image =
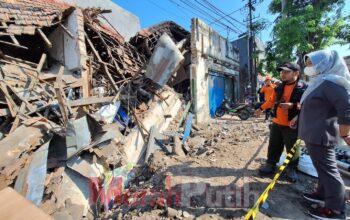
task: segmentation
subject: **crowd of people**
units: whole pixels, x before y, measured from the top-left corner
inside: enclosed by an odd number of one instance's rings
[[[312,204],[319,204],[316,208],[310,205],[309,214],[318,219],[346,219],[345,211],[346,205],[345,186],[338,169],[335,154],[335,147],[341,139],[350,147],[350,75],[344,60],[336,51],[326,50],[321,50],[307,54],[303,61],[305,65],[304,72],[308,79],[307,84],[300,80],[301,69],[297,63],[286,62],[277,69],[280,74],[281,83],[274,83],[270,77],[265,78],[264,86],[259,90],[261,105],[255,112],[258,117],[265,110],[265,121],[272,117],[272,123],[270,127],[270,136],[268,148],[267,161],[259,170],[260,175],[269,175],[274,174],[281,156],[285,147],[288,152],[295,146],[296,152],[286,170],[286,177],[292,182],[298,182],[297,166],[299,162],[300,148],[296,143],[298,139],[303,140],[316,170],[318,175],[318,185],[314,192],[304,194],[303,197]]]

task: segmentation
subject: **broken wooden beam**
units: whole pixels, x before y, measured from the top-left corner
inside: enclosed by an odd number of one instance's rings
[[[6,84],[5,85],[4,79],[1,73],[0,74],[0,88],[5,96],[6,101],[8,106],[8,108],[11,113],[12,117],[16,117],[18,111],[18,107],[14,101],[13,100],[8,91]],[[0,69],[1,71],[1,67]]]
[[[19,100],[22,101],[21,107],[19,111],[17,112],[20,113],[23,115],[25,114],[24,111],[24,107],[26,107],[31,111],[33,111],[37,108],[35,107],[27,101],[25,97],[19,96],[16,92],[16,91],[12,86],[5,82],[6,85]],[[30,89],[31,88],[35,85],[36,82],[35,82],[33,78],[32,81],[29,86],[28,88]],[[37,114],[40,116],[42,116],[39,113]],[[23,108],[22,107],[23,104],[25,104]]]
[[[75,39],[74,35],[61,23],[58,24],[60,28],[61,27],[72,39]]]
[[[96,32],[100,38],[102,43],[104,44],[106,50],[109,57],[112,61],[114,65],[114,67],[119,74],[125,79],[125,77],[118,65],[118,64],[112,54],[112,52],[110,48],[106,42],[104,38],[101,34],[100,32]]]
[[[103,63],[103,69],[108,78],[110,82],[112,87],[117,94],[119,90],[119,89],[114,80],[108,69],[107,65]]]
[[[39,28],[37,28],[37,30],[39,34],[44,41],[46,45],[50,48],[52,48],[52,44],[48,38],[43,31]]]
[[[35,66],[37,66],[37,63],[32,62],[28,61],[18,58],[7,55],[5,55],[5,58],[8,59],[12,61],[12,60],[17,62],[27,64],[34,67]]]
[[[17,47],[22,49],[26,49],[26,50],[29,48],[21,45],[18,45],[14,43],[9,42],[1,40],[0,39],[0,43],[1,43],[12,46]]]
[[[62,77],[64,70],[64,66],[61,66],[58,73],[56,80],[56,81],[54,84],[56,95],[60,110],[61,110],[62,118],[64,125],[67,125],[69,118],[69,114],[67,106],[65,101],[66,99],[64,91],[62,87]]]
[[[90,95],[90,76],[91,72],[90,68],[87,70],[83,70],[82,72],[82,76],[81,78],[82,84],[83,98],[88,98]]]
[[[100,63],[103,63],[103,61],[100,56],[96,49],[95,48],[92,42],[86,32],[85,33],[85,37],[94,54]]]
[[[81,99],[68,101],[68,102],[71,107],[75,107],[88,105],[95,104],[105,103],[112,102],[114,100],[114,96],[111,96],[107,97],[93,97],[83,98]]]
[[[10,34],[10,37],[14,44],[18,46],[20,46],[20,44],[16,38],[13,34]],[[6,22],[2,22],[3,27],[8,28],[8,24],[7,26]]]
[[[42,68],[46,60],[47,56],[45,53],[43,53],[37,66],[36,70],[38,74],[42,71]]]

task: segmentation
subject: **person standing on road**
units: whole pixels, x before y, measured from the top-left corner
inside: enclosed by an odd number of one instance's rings
[[[304,194],[303,197],[308,201],[325,204],[324,206],[316,209],[310,208],[309,214],[314,217],[320,219],[346,219],[345,212],[345,190],[344,183],[338,170],[335,154],[335,147],[341,137],[349,147],[350,145],[350,75],[344,60],[339,55],[336,51],[324,50],[320,50],[306,55],[304,60],[306,65],[305,74],[311,78],[310,83],[301,100],[301,110],[298,122],[299,136],[306,144],[307,149],[318,174],[318,186],[316,192],[309,194]]]
[[[267,163],[262,166],[259,170],[260,175],[268,175],[273,174],[276,170],[276,165],[279,161],[285,147],[289,152],[297,140],[297,130],[290,127],[290,122],[299,112],[299,103],[303,93],[306,90],[305,85],[298,82],[300,71],[300,66],[294,63],[286,62],[277,69],[280,73],[280,77],[282,82],[274,91],[269,100],[267,100],[262,104],[260,108],[256,110],[256,115],[259,117],[262,111],[267,109],[272,108],[273,122],[271,126],[269,143],[268,148]],[[287,177],[290,181],[295,182],[297,181],[298,177],[296,170],[299,162],[300,149],[298,147],[295,154],[286,170]]]
[[[263,94],[264,94],[265,100],[265,101],[270,99],[274,92],[275,87],[273,83],[271,82],[271,78],[270,76],[266,76],[264,84],[265,85],[261,88],[260,93]],[[265,120],[266,122],[269,118],[271,113],[271,108],[265,110]]]

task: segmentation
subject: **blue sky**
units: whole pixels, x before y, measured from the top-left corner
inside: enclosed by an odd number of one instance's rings
[[[202,14],[204,10],[209,11],[198,4],[203,3],[203,0],[112,0],[117,4],[127,10],[136,15],[140,18],[141,27],[144,28],[166,20],[172,20],[185,28],[185,29],[190,30],[190,22],[192,17],[198,17],[205,21],[208,24],[212,23],[211,26],[223,36],[232,40],[237,38],[238,34],[233,31],[242,32],[246,31],[245,19],[246,21],[247,8],[244,7],[248,0],[206,0],[214,5],[225,13],[228,14],[232,13],[231,15],[236,21],[228,19],[234,25],[233,30],[229,30],[221,25],[213,22],[221,17],[216,15],[216,19]],[[268,6],[271,0],[256,0],[256,10],[253,15],[259,18],[256,19],[267,19],[271,24],[268,28],[258,36],[265,42],[271,39],[271,32],[275,16],[268,13]],[[349,45],[342,46],[336,45],[331,48],[338,50],[343,56],[350,55]],[[344,10],[344,14],[350,14],[350,0],[346,0],[346,5]]]

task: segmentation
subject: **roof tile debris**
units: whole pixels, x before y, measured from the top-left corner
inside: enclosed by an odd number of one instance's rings
[[[2,33],[15,34],[15,35],[28,34],[34,35],[35,31],[32,30],[38,27],[48,27],[60,21],[65,11],[71,7],[71,6],[65,3],[59,1],[51,0],[48,1],[44,0],[18,0],[14,1],[3,1],[0,4],[0,19],[3,25],[6,24]],[[6,26],[10,26],[7,29]]]

